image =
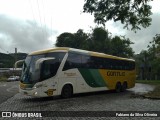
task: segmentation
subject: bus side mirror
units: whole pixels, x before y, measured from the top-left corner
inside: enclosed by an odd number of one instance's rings
[[[23,60],[20,60],[16,61],[14,65],[15,66],[15,70],[16,69],[18,65],[23,63],[25,61]]]
[[[41,58],[36,61],[35,66],[35,71],[40,70],[41,70],[41,67],[44,62],[45,61],[54,60],[56,58],[52,57],[47,57],[49,58]]]
[[[53,57],[50,57],[46,58],[41,58],[36,61],[35,66],[35,75],[37,76],[34,76],[40,78],[41,82],[43,80],[45,75],[44,74],[44,66],[47,61],[50,61],[56,59]]]

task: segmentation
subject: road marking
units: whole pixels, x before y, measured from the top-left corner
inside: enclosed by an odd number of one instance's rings
[[[15,85],[13,86],[12,87],[7,89],[8,92],[13,92],[15,90],[18,90],[18,86]],[[16,88],[17,89],[15,89],[15,88]]]
[[[0,86],[6,87],[5,86],[7,85],[5,84],[1,84]]]

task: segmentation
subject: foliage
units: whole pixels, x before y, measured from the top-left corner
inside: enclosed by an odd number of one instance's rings
[[[110,53],[117,56],[128,57],[133,56],[134,53],[131,47],[129,46],[134,43],[132,42],[128,39],[127,39],[123,36],[124,37],[120,36],[122,37],[116,36],[113,38],[112,37],[111,45],[112,51],[111,52],[113,53]]]
[[[0,76],[0,82],[8,80],[6,79],[8,78],[4,76]]]
[[[124,28],[128,28],[130,24],[132,28],[130,29],[135,30],[140,29],[141,26],[145,28],[149,26],[151,24],[151,20],[150,15],[152,14],[151,10],[151,6],[147,4],[153,0],[85,0],[85,3],[83,7],[84,12],[94,14],[95,21],[96,23],[105,25],[105,21],[106,22],[110,20],[114,20],[114,22],[120,21],[123,25],[124,23]]]
[[[153,36],[153,40],[150,43],[150,45],[148,45],[148,50],[142,51],[141,52],[138,56],[137,60],[137,64],[138,63],[140,67],[140,71],[143,77],[141,78],[144,79],[160,79],[160,72],[159,74],[160,68],[160,34],[156,34],[154,38]]]
[[[140,83],[153,85],[158,85],[159,84],[160,86],[160,80],[136,80],[136,83]]]
[[[96,27],[98,28],[94,28],[91,33],[86,33],[82,31],[84,30],[79,30],[75,33],[63,33],[58,36],[56,42],[56,46],[61,47],[67,47],[83,49],[93,51],[100,52],[108,54],[110,54],[123,57],[132,57],[134,52],[130,46],[132,44],[133,44],[129,39],[121,36],[117,36],[113,37],[111,35],[108,31],[101,27]]]
[[[0,53],[0,68],[4,68],[13,67],[14,61],[14,57],[13,56],[2,53]]]
[[[14,67],[15,59],[15,54],[11,53],[12,54],[8,54],[0,53],[0,68],[10,68]],[[26,58],[27,54],[25,53],[17,53],[16,57],[17,55],[17,60],[21,60]]]

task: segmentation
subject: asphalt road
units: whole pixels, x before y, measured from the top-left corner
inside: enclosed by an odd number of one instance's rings
[[[140,94],[145,93],[154,89],[154,86],[147,85],[143,84],[136,84],[135,88],[130,89],[125,92],[117,93],[108,91],[102,92],[91,93],[74,95],[72,98],[66,99],[60,99],[59,97],[41,98],[34,98],[27,96],[18,93],[18,83],[20,82],[3,82],[5,83],[0,83],[0,111],[18,112],[27,111],[31,112],[35,111],[39,111],[41,112],[45,111],[49,113],[45,114],[47,117],[42,116],[44,120],[45,119],[50,120],[51,118],[47,118],[53,116],[51,117],[55,119],[59,119],[59,117],[55,117],[55,113],[53,111],[63,111],[62,113],[64,114],[62,115],[57,112],[61,119],[66,120],[66,119],[63,115],[67,115],[67,111],[71,111],[71,115],[75,111],[85,111],[80,113],[83,115],[88,115],[87,111],[95,111],[95,115],[98,111],[134,111],[138,112],[143,111],[160,111],[160,100],[154,100],[139,98],[135,98],[131,97],[132,93]],[[129,117],[118,117],[118,119],[125,120],[131,119],[132,120],[138,120],[136,119],[146,120],[146,117],[133,117],[133,119]],[[73,117],[78,120],[85,119],[91,119],[99,120],[103,118],[99,116],[98,118],[90,117],[92,118],[86,117]],[[147,119],[154,120],[156,120],[152,117],[147,117]],[[117,118],[115,117],[111,117],[111,120],[117,120]],[[67,119],[74,119],[72,118],[67,116]],[[160,120],[160,117],[155,118]],[[103,120],[106,120],[105,116]],[[26,118],[29,120],[32,118]],[[17,119],[22,119],[20,118],[14,118]]]
[[[18,88],[19,84],[19,81],[16,81],[12,82],[0,82],[0,104],[4,102],[8,99],[12,97],[18,93],[19,91],[19,86]],[[141,84],[137,83],[134,88],[127,90],[130,91],[125,93],[127,94],[134,93],[139,94],[143,94],[147,92],[152,91],[154,88],[154,86],[143,84]],[[92,93],[90,94],[95,94],[93,93]],[[88,95],[87,93],[86,95]]]
[[[88,120],[99,120],[103,119],[106,120],[106,119],[103,115],[105,116],[107,111],[119,113],[127,112],[127,111],[131,113],[134,111],[139,114],[139,112],[143,112],[144,111],[146,113],[154,111],[160,111],[160,100],[153,100],[141,98],[135,98],[131,97],[132,93],[140,93],[149,91],[153,89],[154,87],[149,85],[141,84],[136,84],[135,88],[128,90],[125,92],[117,93],[108,91],[85,94],[81,94],[75,95],[71,98],[67,99],[60,99],[59,97],[39,98],[34,98],[20,94],[20,93],[16,94],[18,91],[18,82],[14,82],[12,83],[3,83],[0,88],[4,90],[1,93],[1,97],[3,97],[7,95],[6,99],[9,99],[0,104],[0,111],[7,111],[13,113],[21,113],[21,115],[27,111],[31,113],[35,112],[34,111],[42,113],[42,119],[50,120],[51,119],[58,119],[67,120],[65,119],[71,120],[69,119],[83,120],[87,119]],[[136,119],[145,120],[160,120],[160,117],[117,117],[110,117],[110,118],[106,118],[108,119],[113,120],[138,120]],[[81,111],[78,117],[63,117],[67,115],[69,116],[75,114],[76,111]],[[92,117],[99,112],[100,112],[99,116],[97,117]],[[12,119],[16,119],[20,120],[22,118],[20,117],[16,117]],[[93,116],[89,118],[90,114],[88,111],[92,111],[91,115]],[[26,120],[31,120],[31,118],[32,117],[27,117]],[[56,110],[58,114],[55,115]],[[101,114],[101,111],[105,111],[103,112]],[[46,112],[48,113],[43,113],[41,112]],[[85,117],[80,117],[82,116],[87,116]],[[37,118],[37,120],[39,119],[41,118]],[[0,118],[1,120],[1,115]],[[12,115],[13,118],[13,114]]]
[[[16,81],[12,82],[0,82],[0,104],[4,102],[8,99],[12,97],[16,94],[17,94],[19,90],[18,91],[18,87],[19,81]]]

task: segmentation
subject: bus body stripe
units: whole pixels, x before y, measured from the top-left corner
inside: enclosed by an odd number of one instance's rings
[[[105,87],[106,85],[106,84],[103,78],[99,72],[99,70],[97,69],[80,69],[82,68],[78,69],[81,74],[86,82],[90,87]]]

